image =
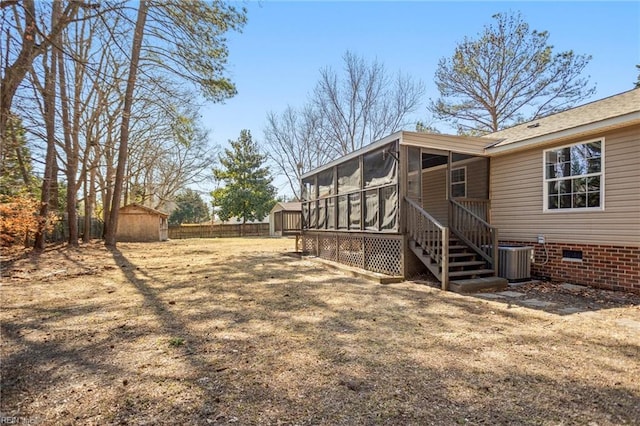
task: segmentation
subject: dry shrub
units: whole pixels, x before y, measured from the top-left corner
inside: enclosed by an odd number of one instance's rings
[[[31,195],[25,194],[19,194],[17,195],[0,195],[0,245],[5,246],[10,246],[22,242],[26,242],[30,234],[34,234],[40,230],[47,232],[51,231],[55,222],[55,214],[50,212],[47,218],[43,222],[39,216],[40,201]]]

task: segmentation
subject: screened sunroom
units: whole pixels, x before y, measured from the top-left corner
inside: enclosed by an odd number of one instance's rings
[[[494,272],[494,261],[491,247],[496,233],[489,224],[488,158],[483,154],[487,139],[408,132],[397,132],[383,139],[307,173],[302,176],[303,250],[315,256],[395,277],[405,277],[427,266],[446,286],[450,274],[463,276],[462,272],[450,267],[450,247],[459,247],[456,238],[472,248],[474,260],[466,259],[467,266],[482,266],[473,277]]]

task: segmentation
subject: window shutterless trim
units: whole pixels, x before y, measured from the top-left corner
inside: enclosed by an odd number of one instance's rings
[[[451,169],[450,173],[451,175],[450,179],[451,193],[452,198],[467,198],[468,188],[467,181],[468,183],[467,166],[462,166],[460,167],[456,167]],[[453,195],[453,189],[454,185],[463,185],[464,189],[464,195],[455,197]],[[456,182],[453,181],[453,176],[454,172],[461,169],[464,170],[464,180]]]
[[[557,214],[560,213],[576,213],[601,212],[605,210],[605,137],[600,137],[594,139],[558,146],[546,149],[542,151],[542,175],[543,197],[543,213]],[[601,142],[600,153],[600,171],[601,172],[547,179],[547,168],[546,153],[552,151],[557,151],[579,145],[585,145],[596,142]],[[600,177],[600,188],[599,186],[600,204],[598,207],[580,207],[560,208],[550,209],[548,204],[549,200],[548,185],[549,182],[555,182],[570,181],[576,178],[587,178],[596,176]],[[573,196],[573,192],[570,194]]]

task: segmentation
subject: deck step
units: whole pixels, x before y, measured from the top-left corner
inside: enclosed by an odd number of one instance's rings
[[[450,260],[452,258],[461,258],[466,257],[473,258],[477,257],[475,253],[450,253],[449,256]]]
[[[448,273],[449,277],[463,277],[468,276],[472,277],[480,275],[484,275],[493,274],[495,270],[487,269],[478,269],[478,270],[456,271],[452,271]]]
[[[508,279],[492,276],[494,277],[488,277],[459,280],[453,280],[449,282],[449,290],[459,293],[470,293],[482,291],[500,291],[508,287]]]
[[[476,266],[485,265],[486,261],[479,261],[475,260],[477,261],[467,261],[453,262],[449,262],[449,267],[457,267]]]

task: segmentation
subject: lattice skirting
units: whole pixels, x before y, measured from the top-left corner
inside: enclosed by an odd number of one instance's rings
[[[304,252],[329,260],[375,272],[396,276],[404,276],[404,262],[403,239],[402,235],[336,233],[305,233],[302,237],[302,248]]]

